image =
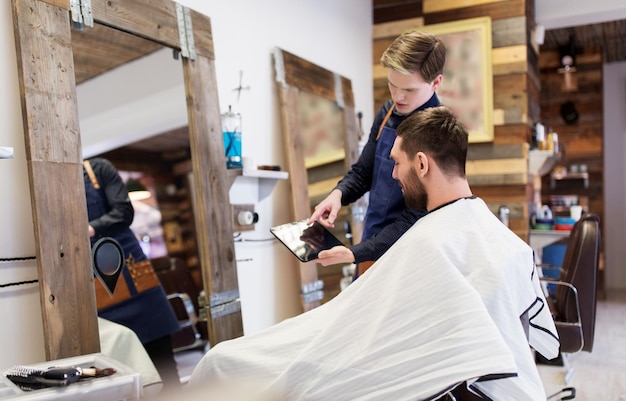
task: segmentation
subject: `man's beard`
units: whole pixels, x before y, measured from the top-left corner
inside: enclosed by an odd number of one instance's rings
[[[425,188],[418,175],[415,169],[411,168],[406,182],[401,182],[406,206],[413,209],[422,210],[426,210],[428,198]]]

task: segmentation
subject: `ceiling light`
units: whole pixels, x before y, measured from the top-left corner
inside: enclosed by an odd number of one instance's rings
[[[138,201],[147,199],[151,197],[151,193],[138,181],[134,179],[129,179],[126,184],[127,186],[129,197],[132,201]]]

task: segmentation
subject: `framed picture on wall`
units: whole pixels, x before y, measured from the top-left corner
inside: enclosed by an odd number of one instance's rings
[[[454,111],[465,125],[469,132],[469,142],[492,142],[494,137],[493,118],[493,93],[491,21],[491,17],[481,17],[451,22],[422,26],[419,30],[435,34],[443,41],[447,49],[446,63],[444,68],[443,79],[437,93],[442,103]]]

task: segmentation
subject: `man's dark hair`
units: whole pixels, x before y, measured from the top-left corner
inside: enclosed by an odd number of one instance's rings
[[[462,124],[449,109],[444,106],[439,106],[414,113],[405,119],[397,128],[396,134],[403,139],[400,149],[407,153],[409,159],[413,160],[416,154],[421,151],[432,157],[443,172],[449,175],[457,175],[464,178],[468,144],[468,132]]]

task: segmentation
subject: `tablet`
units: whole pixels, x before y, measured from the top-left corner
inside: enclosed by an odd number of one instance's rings
[[[271,233],[279,240],[302,262],[308,262],[317,259],[318,254],[323,250],[329,249],[338,245],[344,244],[338,239],[327,229],[317,221],[312,224],[307,224],[308,219],[293,222],[270,228]]]

